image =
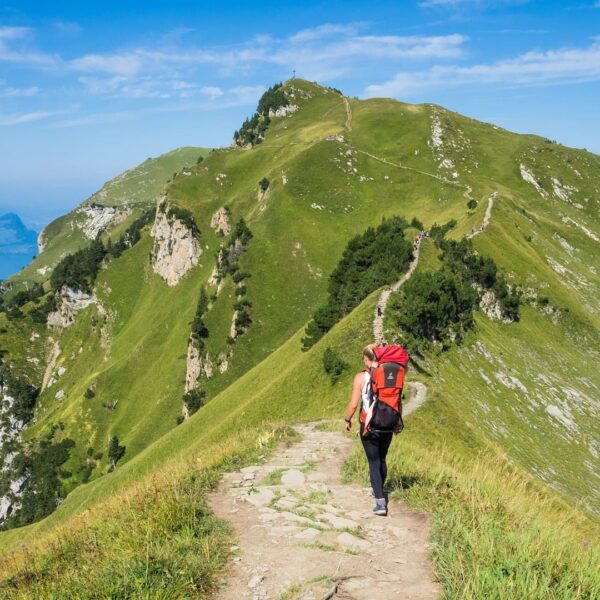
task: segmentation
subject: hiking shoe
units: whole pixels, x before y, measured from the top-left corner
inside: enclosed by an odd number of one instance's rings
[[[373,514],[380,516],[387,516],[387,505],[385,501],[385,500],[381,501],[376,501],[376,504],[373,510]]]

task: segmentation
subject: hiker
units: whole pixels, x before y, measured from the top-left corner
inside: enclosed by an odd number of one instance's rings
[[[378,305],[377,308],[377,316],[380,317],[382,316],[382,309],[380,305]]]
[[[352,425],[352,417],[361,402],[360,418],[360,437],[368,462],[373,495],[376,502],[373,513],[380,516],[387,516],[387,500],[384,486],[387,475],[386,458],[394,433],[402,430],[403,426],[401,415],[401,397],[405,368],[409,356],[403,349],[393,345],[377,347],[374,343],[363,348],[363,363],[366,368],[355,375],[351,397],[345,413],[345,430],[350,432]],[[383,378],[393,379],[392,385],[387,386]]]

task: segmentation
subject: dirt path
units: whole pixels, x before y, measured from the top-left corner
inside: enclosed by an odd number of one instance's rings
[[[384,342],[384,321],[385,313],[388,301],[392,293],[397,291],[413,274],[418,264],[420,247],[420,241],[419,241],[414,252],[413,258],[406,273],[402,277],[399,281],[381,292],[379,299],[375,308],[373,323],[373,335],[375,343],[380,344]]]
[[[300,441],[279,450],[268,461],[225,475],[219,490],[210,498],[214,513],[232,523],[239,540],[235,556],[227,572],[228,577],[216,597],[221,600],[253,599],[320,600],[328,598],[363,600],[382,599],[436,599],[442,589],[434,580],[432,566],[428,559],[430,547],[427,541],[428,527],[425,515],[411,511],[401,504],[391,501],[387,518],[378,517],[371,514],[373,502],[368,489],[341,483],[340,472],[344,460],[353,448],[352,439],[340,432],[320,431],[317,422],[294,427],[302,437]],[[407,415],[424,401],[427,389],[421,384],[413,384],[405,411]]]
[[[467,235],[468,238],[471,238],[486,230],[489,225],[491,218],[492,209],[495,201],[499,193],[494,191],[488,199],[488,205],[486,209],[482,223],[480,228]]]
[[[57,359],[60,356],[61,350],[57,340],[56,342],[52,337],[47,338],[52,344],[51,350],[49,352],[48,360],[46,368],[44,374],[41,388],[43,391],[47,387],[56,364]]]
[[[345,130],[349,132],[352,131],[352,111],[350,105],[350,104],[347,98],[343,96],[344,106],[345,104],[346,113]]]
[[[379,157],[368,152],[357,148],[356,151],[377,161],[390,166],[401,169],[417,173],[437,180],[452,186],[466,189],[465,190],[465,197],[470,199],[471,195],[472,189],[469,185],[454,181],[441,176],[397,163],[393,162],[381,157]]]

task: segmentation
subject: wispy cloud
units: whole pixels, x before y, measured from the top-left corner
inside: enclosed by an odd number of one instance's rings
[[[209,47],[181,46],[167,48],[138,48],[109,53],[92,53],[74,59],[68,64],[72,70],[86,74],[79,79],[92,92],[105,93],[110,90],[123,94],[125,86],[143,77],[150,77],[164,83],[163,92],[169,96],[169,81],[173,73],[185,72],[188,78],[199,68],[211,68],[220,76],[245,75],[263,66],[274,66],[291,71],[295,68],[299,75],[311,79],[330,79],[366,66],[369,61],[388,62],[402,60],[449,59],[461,56],[467,37],[459,34],[436,36],[358,35],[358,24],[342,25],[326,24],[314,28],[302,30],[286,38],[274,38],[270,36],[257,36],[246,43],[228,47]],[[143,84],[146,89],[151,84]]]
[[[56,114],[51,111],[37,111],[10,115],[0,115],[0,126],[12,126],[46,119]]]
[[[356,34],[360,28],[361,24],[325,24],[315,27],[302,30],[290,36],[289,41],[293,43],[303,43],[333,36],[342,35],[352,36]]]
[[[141,98],[168,98],[188,96],[201,91],[201,86],[183,91],[175,85],[185,73],[185,80],[191,82],[201,72],[204,79],[210,71],[215,77],[245,76],[264,66],[274,66],[291,73],[294,68],[300,76],[316,80],[329,80],[368,66],[376,60],[379,65],[402,60],[452,59],[462,55],[467,37],[459,34],[436,36],[365,35],[358,32],[367,25],[357,24],[325,24],[314,28],[301,30],[284,39],[270,36],[256,36],[244,43],[218,47],[199,47],[191,45],[171,44],[167,47],[146,48],[142,47],[106,53],[90,53],[70,61],[69,69],[82,74],[79,79],[89,92]]]
[[[600,80],[600,37],[596,37],[589,46],[582,48],[561,48],[542,52],[538,51],[527,52],[515,58],[495,62],[464,66],[453,65],[443,66],[438,65],[425,70],[411,72],[405,71],[397,73],[393,78],[383,83],[368,86],[365,91],[366,96],[406,96],[428,89],[444,87],[487,84],[510,85],[543,85],[563,83],[571,83]]]
[[[47,68],[48,67],[56,66],[58,60],[55,56],[45,53],[28,49],[26,42],[33,34],[33,29],[26,27],[14,27],[2,26],[0,29],[0,61]]]
[[[0,97],[8,98],[13,97],[28,97],[33,96],[39,93],[40,88],[36,86],[27,87],[23,88],[11,87],[6,85],[6,81],[0,79]]]
[[[417,4],[422,8],[438,8],[447,9],[470,8],[493,8],[501,6],[508,6],[512,5],[525,4],[529,2],[529,0],[422,0]]]

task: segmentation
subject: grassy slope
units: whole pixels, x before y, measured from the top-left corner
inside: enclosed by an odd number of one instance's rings
[[[594,396],[599,384],[592,361],[598,327],[596,245],[572,220],[598,233],[597,208],[592,193],[597,157],[553,145],[551,153],[540,138],[517,136],[433,107],[413,107],[389,101],[353,102],[353,132],[345,134],[356,147],[414,168],[447,176],[428,146],[431,111],[440,111],[447,132],[445,153],[461,165],[459,182],[469,183],[479,204],[472,215],[465,208],[464,188],[378,162],[341,143],[320,141],[324,135],[342,131],[345,112],[339,97],[304,84],[317,95],[292,117],[275,121],[266,142],[252,151],[228,150],[213,153],[189,178],[178,177],[168,190],[170,199],[193,210],[208,246],[202,265],[172,291],[144,266],[150,243],[146,240],[112,264],[101,278],[113,291],[102,295],[102,303],[117,311],[109,360],[104,362],[99,340],[84,350],[91,355],[66,370],[73,374],[67,400],[58,408],[49,395],[43,399],[44,411],[74,420],[84,405],[81,395],[91,378],[98,378],[99,397],[121,396],[115,413],[86,410],[98,441],[109,431],[118,431],[127,447],[129,460],[117,472],[74,490],[57,512],[41,523],[0,536],[6,550],[21,537],[37,536],[160,467],[176,456],[199,457],[206,465],[249,445],[256,427],[339,413],[345,399],[346,379],[332,389],[323,374],[320,359],[325,344],[336,345],[351,364],[370,333],[372,298],[307,354],[299,353],[300,327],[323,297],[326,279],[349,236],[388,214],[416,215],[428,225],[454,217],[459,221],[458,234],[480,223],[489,193],[500,191],[488,233],[475,238],[476,248],[493,256],[514,282],[546,295],[561,311],[556,325],[537,308],[525,308],[521,323],[509,326],[478,318],[478,333],[462,347],[427,363],[433,403],[415,422],[413,458],[425,452],[428,444],[448,445],[448,456],[429,466],[442,469],[461,456],[471,467],[482,449],[502,454],[559,489],[563,497],[597,511],[593,468],[597,461]],[[235,344],[232,370],[210,382],[209,390],[214,399],[193,419],[158,439],[171,426],[180,406],[187,329],[199,287],[206,279],[218,240],[207,226],[213,211],[227,203],[236,218],[245,215],[255,236],[241,266],[252,274],[247,286],[255,325]],[[551,196],[543,198],[519,176],[519,161],[529,160],[536,173],[546,168],[539,155],[568,183],[572,167],[587,178],[571,204]],[[226,287],[208,315],[210,353],[222,350],[232,310]],[[65,357],[90,335],[83,315],[80,323],[61,340]],[[543,410],[549,401],[574,413],[577,435]],[[569,514],[581,535],[593,525],[555,501],[560,508],[547,511],[550,522]],[[502,384],[503,374],[518,378],[531,393],[527,402],[518,390]],[[265,201],[256,201],[257,183],[265,175],[272,181]],[[459,129],[471,140],[470,150],[450,145]],[[435,266],[435,253],[426,245],[423,266]],[[560,451],[549,450],[543,441],[552,435]],[[129,375],[132,368],[145,375],[142,381]],[[482,348],[489,350],[497,363],[486,360]],[[219,172],[228,173],[224,184],[215,179]],[[577,391],[571,400],[565,391],[567,385]],[[395,449],[410,451],[405,442]],[[557,264],[569,270],[556,273]]]

